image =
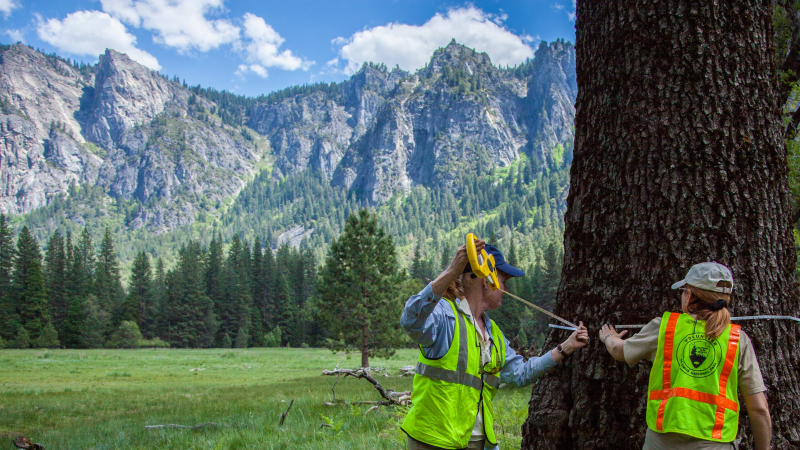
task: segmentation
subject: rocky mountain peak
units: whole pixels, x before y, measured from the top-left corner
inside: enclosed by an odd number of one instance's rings
[[[445,66],[449,66],[452,68],[465,69],[471,72],[480,67],[487,68],[492,68],[491,60],[487,53],[480,53],[470,48],[458,43],[453,39],[446,47],[437,49],[432,56],[431,60],[426,69],[420,70],[424,75],[429,76],[433,73],[440,74]]]
[[[124,54],[107,48],[105,54],[101,55],[97,66],[91,111],[86,120],[86,134],[88,139],[106,148],[114,146],[125,132],[140,124],[148,123],[164,110],[168,103],[186,104],[189,93],[179,85],[163,78],[157,73],[137,63]]]

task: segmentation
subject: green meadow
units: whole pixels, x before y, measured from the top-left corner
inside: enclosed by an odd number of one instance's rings
[[[337,353],[321,349],[261,348],[241,350],[210,349],[206,350],[0,350],[0,449],[13,448],[11,440],[21,433],[49,449],[405,449],[405,434],[398,428],[405,409],[385,407],[366,413],[370,406],[324,406],[323,402],[333,400],[332,388],[337,378],[320,375],[323,369],[358,367],[361,355]],[[501,448],[519,448],[521,425],[526,417],[530,388],[503,388],[496,399],[497,430],[502,440]],[[387,368],[389,376],[376,376],[383,387],[397,391],[411,390],[412,377],[399,377],[398,368],[415,363],[417,350],[401,350],[389,360],[371,359],[371,366]],[[349,402],[379,400],[380,396],[367,381],[348,377],[339,380],[335,388],[336,399]],[[197,429],[162,428],[146,429],[146,425],[195,425],[210,422],[218,424]],[[278,423],[291,400],[295,401],[282,427]]]

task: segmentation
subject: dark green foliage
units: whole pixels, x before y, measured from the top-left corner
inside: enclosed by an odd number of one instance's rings
[[[31,342],[35,341],[50,320],[48,312],[47,300],[41,263],[41,254],[38,244],[33,236],[29,232],[27,227],[23,227],[18,236],[11,290],[11,315],[7,326],[21,325],[28,331]]]
[[[14,258],[13,236],[5,215],[0,212],[0,299],[10,290]]]
[[[122,321],[117,330],[112,336],[110,342],[112,347],[121,348],[138,348],[142,340],[142,335],[136,323],[132,321]]]
[[[213,347],[218,325],[213,302],[206,294],[203,276],[204,272],[203,262],[205,258],[204,251],[197,242],[191,241],[181,248],[178,266],[167,277],[167,301],[165,306],[166,328],[161,337],[173,346],[186,348]]]
[[[102,308],[94,294],[89,294],[86,299],[82,302],[83,317],[82,334],[79,341],[81,345],[90,348],[101,348],[106,344],[105,332],[109,327],[110,318],[108,312]]]
[[[517,336],[518,340],[518,345],[521,347],[528,347],[528,339],[526,334],[523,328],[520,328]]]
[[[60,333],[61,341],[66,348],[87,348],[88,344],[84,339],[85,333],[84,329],[85,323],[85,318],[83,306],[81,300],[77,298],[73,298],[70,302],[68,311]]]
[[[64,245],[64,239],[57,229],[48,242],[44,260],[45,262],[45,273],[46,289],[48,297],[49,310],[54,325],[57,330],[61,330],[68,311],[69,305],[66,289],[67,261]]]
[[[122,301],[124,297],[124,292],[121,281],[119,265],[114,247],[113,239],[108,227],[106,227],[97,256],[95,267],[94,287],[94,291],[102,307],[108,311],[113,311],[115,316],[114,320],[114,324],[118,324],[123,320],[131,320],[136,317],[125,317],[125,312],[120,309]]]
[[[20,349],[26,349],[31,347],[31,341],[30,336],[28,332],[24,327],[20,326],[16,335],[15,343],[14,347]]]
[[[243,325],[238,330],[235,342],[235,348],[247,348],[248,346],[249,337],[247,333],[247,329]]]
[[[152,275],[149,259],[144,252],[140,252],[134,260],[131,270],[131,276],[127,296],[122,309],[122,320],[134,321],[137,325],[145,338],[152,339],[155,335],[157,328],[158,309],[155,303]]]
[[[222,348],[232,348],[232,342],[230,336],[226,333],[225,333],[222,340],[221,347]]]
[[[396,325],[398,312],[402,310],[403,299],[397,297],[397,293],[393,288],[403,282],[397,262],[393,240],[378,223],[376,216],[364,209],[350,216],[342,235],[331,243],[328,256],[319,277],[317,287],[320,296],[319,311],[331,334],[343,333],[345,342],[358,348],[362,354],[362,367],[369,367],[369,356],[392,353],[402,340],[402,335]]]
[[[36,346],[39,348],[58,348],[60,344],[58,337],[58,333],[52,323],[48,323],[44,328],[39,337],[36,341]]]

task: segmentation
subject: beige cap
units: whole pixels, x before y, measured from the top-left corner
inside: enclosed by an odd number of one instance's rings
[[[672,285],[672,289],[677,289],[687,284],[702,289],[710,291],[728,294],[732,293],[733,283],[732,273],[729,268],[717,262],[705,262],[692,266],[684,279]],[[721,281],[726,281],[730,283],[731,287],[722,287],[717,285]]]

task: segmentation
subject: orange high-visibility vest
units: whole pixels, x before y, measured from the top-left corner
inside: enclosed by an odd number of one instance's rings
[[[712,339],[705,336],[705,321],[696,320],[689,315],[667,312],[663,316],[659,332],[658,348],[653,367],[650,374],[647,407],[647,424],[650,429],[659,433],[676,432],[707,440],[729,442],[735,439],[738,429],[739,406],[737,385],[739,352],[738,348],[740,329],[739,325],[729,325],[719,337]]]

